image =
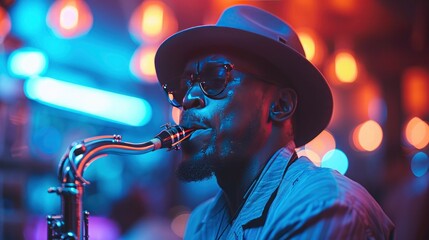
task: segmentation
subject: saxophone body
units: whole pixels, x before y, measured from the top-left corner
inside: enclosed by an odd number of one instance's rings
[[[108,154],[135,154],[133,155],[142,154],[163,148],[174,149],[179,149],[180,142],[188,138],[194,130],[186,129],[180,126],[172,126],[167,124],[163,130],[151,140],[146,142],[138,143],[123,142],[120,135],[115,135],[97,136],[73,143],[62,157],[58,167],[58,179],[60,183],[60,187],[52,187],[48,189],[48,193],[57,193],[61,198],[61,215],[47,215],[48,240],[54,240],[61,239],[74,240],[89,239],[88,228],[88,219],[89,213],[83,210],[83,202],[84,186],[90,183],[83,177],[85,169],[95,160]]]

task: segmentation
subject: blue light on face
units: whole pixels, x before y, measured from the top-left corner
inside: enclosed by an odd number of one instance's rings
[[[47,68],[48,61],[46,55],[40,51],[35,49],[27,48],[23,48],[15,51],[11,54],[8,60],[8,67],[11,74],[17,76],[24,77],[28,77],[42,74]]]
[[[413,173],[416,177],[421,177],[425,175],[428,171],[429,167],[429,158],[427,154],[423,152],[417,152],[413,157],[411,161],[411,169]]]
[[[347,172],[348,168],[348,159],[345,153],[338,149],[334,149],[326,153],[323,157],[321,163],[321,167],[325,167],[334,169],[344,175]]]
[[[152,111],[151,107],[147,101],[143,99],[101,90],[80,85],[57,80],[56,79],[44,77],[45,78],[38,77],[27,79],[24,85],[24,92],[27,98],[37,101],[43,104],[61,109],[80,113],[101,119],[122,124],[133,126],[142,126],[146,124],[150,121],[152,115]]]

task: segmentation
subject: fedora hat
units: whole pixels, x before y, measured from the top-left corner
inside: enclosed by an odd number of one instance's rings
[[[264,61],[276,68],[283,76],[278,77],[274,83],[280,86],[289,86],[297,92],[298,100],[294,118],[294,124],[295,142],[297,147],[303,146],[314,138],[328,126],[333,110],[333,103],[332,94],[326,80],[316,67],[307,60],[302,46],[294,30],[287,24],[272,14],[255,7],[244,5],[239,5],[228,8],[223,12],[215,25],[206,25],[194,27],[180,31],[169,37],[160,45],[155,56],[155,66],[158,79],[161,84],[170,84],[174,81],[178,81],[177,77],[182,73],[184,65],[191,58],[210,49],[214,53],[227,49],[232,49],[246,53]]]

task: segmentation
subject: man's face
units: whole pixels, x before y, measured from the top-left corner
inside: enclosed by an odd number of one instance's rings
[[[238,70],[234,69],[230,72],[230,79],[224,91],[215,97],[209,97],[203,92],[198,83],[188,84],[189,88],[183,99],[180,126],[197,129],[188,140],[182,143],[182,160],[177,172],[181,180],[192,181],[200,180],[210,177],[213,173],[232,166],[244,166],[265,143],[271,128],[269,120],[269,107],[272,101],[273,86],[256,79],[246,73],[246,68],[251,67],[243,61],[240,61],[240,65],[231,58],[223,55],[206,55],[189,61],[183,72],[184,78],[193,74],[201,76],[200,81],[204,81],[218,70],[213,71],[213,66],[219,66],[226,63],[234,65]]]

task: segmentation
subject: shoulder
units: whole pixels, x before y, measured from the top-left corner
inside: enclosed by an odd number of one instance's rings
[[[358,201],[366,202],[373,199],[366,189],[358,183],[354,181],[334,170],[329,168],[316,167],[311,161],[304,157],[301,157],[293,164],[291,166],[282,182],[279,191],[283,194],[291,195],[295,199],[305,198],[309,202],[325,201],[326,202],[334,202],[348,204],[352,201],[354,202]]]
[[[277,195],[270,210],[269,218],[273,221],[281,221],[284,228],[294,229],[297,231],[305,231],[304,229],[315,231],[319,231],[329,226],[333,229],[332,233],[344,233],[348,229],[355,234],[357,230],[359,233],[373,235],[389,233],[393,229],[393,225],[390,220],[385,214],[379,205],[363,186],[332,169],[318,167],[313,164],[306,158],[299,158],[296,162],[292,164],[281,184]]]

